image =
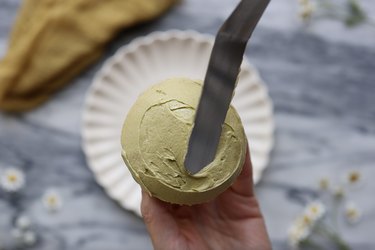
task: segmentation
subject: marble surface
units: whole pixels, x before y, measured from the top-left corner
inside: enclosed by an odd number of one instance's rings
[[[252,63],[258,68],[268,87],[274,104],[276,125],[276,144],[271,156],[270,165],[256,189],[274,249],[288,249],[286,241],[286,231],[292,220],[302,209],[303,200],[315,198],[317,181],[323,175],[338,180],[348,169],[359,169],[365,175],[365,183],[361,189],[347,195],[364,210],[362,222],[350,228],[343,220],[340,224],[342,234],[354,249],[375,249],[375,239],[372,232],[375,227],[375,201],[372,197],[375,186],[370,177],[375,176],[375,28],[367,25],[348,30],[340,22],[327,20],[315,22],[309,28],[302,25],[297,16],[298,7],[295,0],[273,0],[254,35],[247,53]],[[37,244],[33,249],[46,250],[74,249],[89,250],[151,249],[151,244],[142,220],[133,214],[124,210],[107,196],[104,191],[95,181],[93,175],[88,168],[81,147],[80,126],[83,101],[95,73],[106,59],[118,49],[136,37],[158,30],[179,29],[192,29],[200,32],[214,34],[222,22],[236,4],[236,0],[185,0],[162,18],[154,22],[124,32],[108,46],[106,53],[100,61],[84,72],[46,104],[31,112],[17,115],[0,114],[0,169],[14,165],[25,171],[26,187],[14,199],[0,190],[0,240],[11,250],[10,233],[15,218],[22,213],[30,217],[39,236]],[[0,56],[4,55],[8,37],[20,0],[0,0]],[[64,201],[64,206],[58,213],[50,214],[43,209],[40,198],[44,191],[52,186],[59,191]],[[371,0],[362,0],[370,15],[375,16],[375,2]]]

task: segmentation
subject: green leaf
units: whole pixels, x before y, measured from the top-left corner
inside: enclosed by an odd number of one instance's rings
[[[366,20],[367,18],[365,11],[362,8],[359,3],[355,0],[348,0],[347,5],[348,11],[348,15],[345,20],[346,25],[352,27],[360,24]]]

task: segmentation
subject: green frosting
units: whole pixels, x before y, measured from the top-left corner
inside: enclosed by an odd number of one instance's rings
[[[122,156],[134,178],[142,187],[152,195],[167,202],[182,204],[193,204],[205,202],[213,198],[230,186],[241,170],[246,152],[246,139],[240,119],[234,108],[230,107],[224,124],[215,160],[195,175],[190,175],[184,168],[184,160],[187,149],[188,141],[192,128],[194,120],[195,109],[198,103],[202,87],[201,83],[184,78],[176,78],[167,80],[152,87],[141,95],[129,112],[123,126],[121,142],[123,147]]]

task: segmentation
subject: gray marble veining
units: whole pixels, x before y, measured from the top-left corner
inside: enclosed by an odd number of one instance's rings
[[[347,169],[359,168],[365,176],[365,183],[361,189],[348,194],[349,198],[357,203],[363,210],[364,218],[357,226],[349,227],[344,221],[340,224],[342,233],[354,249],[375,249],[373,230],[375,226],[375,202],[373,198],[375,183],[371,179],[375,174],[375,28],[366,25],[349,30],[337,21],[320,21],[305,29],[297,17],[297,4],[293,1],[275,0],[270,5],[252,39],[247,55],[260,72],[265,81],[274,104],[276,127],[276,144],[271,156],[270,164],[256,188],[257,194],[267,222],[267,226],[275,249],[287,249],[286,230],[293,219],[302,209],[301,202],[306,199],[313,199],[316,195],[315,188],[319,177],[328,176],[338,181]],[[93,175],[88,168],[81,147],[80,129],[81,115],[85,94],[95,73],[106,59],[134,38],[157,30],[180,29],[192,29],[200,32],[214,34],[224,19],[235,5],[236,1],[213,1],[185,0],[166,15],[158,20],[123,33],[109,45],[106,53],[100,61],[84,72],[46,104],[31,112],[18,115],[0,114],[0,169],[10,165],[20,167],[26,174],[26,187],[15,200],[0,190],[0,240],[7,242],[15,216],[25,214],[31,218],[40,237],[34,249],[45,250],[82,249],[92,250],[151,249],[151,244],[142,220],[133,214],[124,210],[107,196],[104,191],[95,181]],[[0,55],[4,55],[9,32],[19,4],[20,0],[0,0]],[[49,214],[43,209],[40,198],[44,190],[51,187],[57,188],[65,201],[63,207],[58,213]],[[371,16],[375,16],[375,1],[363,0]]]

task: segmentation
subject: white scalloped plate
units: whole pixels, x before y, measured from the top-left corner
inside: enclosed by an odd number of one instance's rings
[[[128,45],[118,50],[116,54],[105,63],[103,67],[97,74],[90,89],[87,94],[83,115],[82,133],[83,137],[83,149],[86,155],[89,166],[94,173],[97,181],[104,187],[110,197],[119,202],[123,207],[140,215],[140,205],[141,197],[140,188],[127,169],[121,157],[120,137],[122,125],[127,113],[139,94],[152,85],[170,77],[188,77],[194,79],[203,79],[207,66],[213,42],[213,37],[192,31],[179,31],[174,30],[165,32],[155,32],[145,37],[136,39]],[[266,89],[257,71],[245,59],[242,65],[238,83],[232,103],[237,110],[242,120],[249,143],[254,172],[254,183],[258,181],[269,160],[269,155],[273,145],[273,133],[274,127],[272,105]]]

